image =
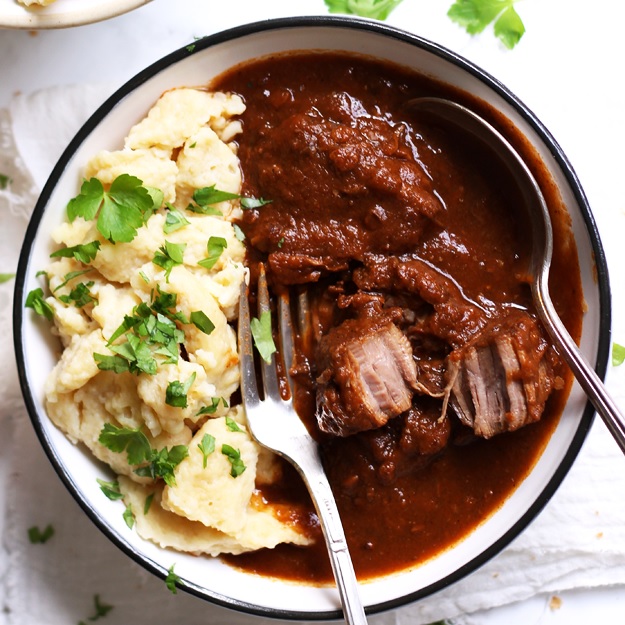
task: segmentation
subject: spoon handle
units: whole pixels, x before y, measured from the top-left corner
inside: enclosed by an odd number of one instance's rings
[[[607,391],[603,382],[585,358],[564,326],[555,309],[543,281],[537,281],[535,296],[535,300],[541,320],[562,354],[577,380],[596,410],[603,420],[623,453],[625,453],[625,418]]]

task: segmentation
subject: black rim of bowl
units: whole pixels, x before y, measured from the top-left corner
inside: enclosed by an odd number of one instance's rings
[[[16,279],[13,316],[15,350],[22,393],[36,433],[59,477],[89,517],[110,540],[135,561],[163,579],[167,572],[116,534],[81,495],[61,459],[52,448],[44,430],[27,379],[22,335],[24,286],[33,243],[42,217],[53,190],[75,151],[119,101],[162,70],[194,54],[216,45],[261,32],[284,29],[314,27],[329,27],[368,31],[410,44],[451,63],[471,74],[510,104],[549,147],[557,164],[562,171],[581,210],[594,255],[600,306],[599,320],[601,331],[599,337],[596,370],[602,379],[606,375],[610,343],[611,313],[608,269],[598,230],[579,180],[563,151],[549,132],[530,110],[499,81],[461,56],[424,38],[381,23],[351,17],[329,16],[310,16],[267,20],[236,27],[206,37],[167,55],[133,77],[104,102],[80,129],[63,153],[48,179],[33,211],[20,256]],[[507,546],[537,515],[553,495],[569,470],[585,439],[593,420],[594,408],[587,403],[572,441],[563,459],[547,485],[524,514],[503,536],[479,555],[439,581],[392,600],[369,606],[366,611],[372,614],[400,607],[426,597],[456,582],[481,566]],[[218,605],[256,615],[291,620],[330,620],[341,618],[340,610],[301,612],[261,607],[222,596],[194,584],[186,583],[180,588]]]

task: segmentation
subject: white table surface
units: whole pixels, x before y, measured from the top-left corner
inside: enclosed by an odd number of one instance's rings
[[[621,0],[596,0],[592,3],[575,0],[524,0],[516,5],[528,32],[513,51],[505,50],[488,29],[477,37],[469,37],[445,15],[453,0],[405,0],[386,21],[437,42],[475,62],[508,86],[547,126],[568,155],[586,191],[598,223],[611,272],[613,295],[613,340],[625,344],[624,274],[621,253],[623,230],[607,228],[609,210],[625,213],[625,195],[621,191],[624,167],[625,123],[625,92],[622,65],[625,55],[621,30],[625,20],[625,3]],[[228,0],[224,4],[208,0],[156,0],[140,9],[105,22],[69,29],[33,32],[0,29],[0,108],[7,106],[14,94],[57,85],[105,82],[117,87],[155,60],[194,39],[239,24],[278,16],[328,14],[323,0]],[[549,595],[540,595],[522,603],[494,610],[480,618],[479,625],[521,624],[586,625],[590,622],[621,623],[625,617],[625,593],[621,588],[562,592],[558,609]],[[0,478],[6,480],[6,464],[0,455]],[[5,620],[0,610],[0,624]]]

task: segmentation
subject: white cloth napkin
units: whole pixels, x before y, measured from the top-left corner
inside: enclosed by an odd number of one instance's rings
[[[95,613],[94,597],[113,607],[103,622],[112,625],[135,623],[167,623],[177,619],[188,625],[224,622],[238,624],[271,622],[219,608],[183,592],[172,595],[161,580],[144,571],[110,543],[86,517],[58,479],[40,446],[21,402],[12,352],[10,311],[13,285],[0,285],[0,348],[5,356],[0,362],[0,467],[5,484],[4,547],[1,570],[8,624],[13,625],[52,625],[85,622]],[[479,622],[479,611],[524,599],[538,593],[554,593],[570,589],[625,584],[625,460],[601,422],[596,422],[576,463],[556,495],[530,527],[505,550],[479,570],[446,590],[410,606],[368,619],[375,625],[419,625],[451,617],[457,625]],[[19,245],[38,192],[72,134],[112,89],[106,86],[86,86],[48,90],[15,98],[9,111],[0,111],[0,172],[9,174],[13,181],[8,189],[0,191],[0,273],[15,271]],[[625,367],[611,370],[608,383],[619,404],[624,407]],[[27,529],[35,525],[43,530],[50,523],[55,533],[46,544],[30,544]]]

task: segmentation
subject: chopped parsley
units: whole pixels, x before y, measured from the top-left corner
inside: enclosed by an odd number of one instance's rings
[[[94,357],[100,369],[120,373],[128,371],[138,375],[142,373],[153,374],[157,372],[157,355],[163,364],[177,364],[179,356],[179,346],[184,340],[184,332],[177,327],[175,320],[188,324],[187,318],[177,312],[172,312],[176,305],[177,299],[176,294],[164,292],[159,289],[151,304],[141,303],[134,308],[132,315],[126,315],[122,323],[108,340],[107,346],[115,355],[106,355],[94,353]],[[120,343],[115,343],[121,336],[126,340]]]
[[[133,529],[135,522],[135,517],[130,504],[128,504],[125,508],[122,515],[125,522],[129,529]]]
[[[146,497],[144,504],[143,512],[144,516],[148,514],[152,504],[154,497],[154,491],[147,496]]]
[[[339,13],[355,15],[363,17],[381,20],[385,20],[393,9],[403,1],[401,0],[325,0],[325,3],[328,7],[330,13]]]
[[[123,496],[120,490],[119,483],[116,481],[109,482],[96,477],[97,484],[98,483],[103,494],[109,499],[113,501],[119,500],[123,498]]]
[[[233,224],[233,228],[234,232],[236,238],[241,242],[245,241],[245,235],[239,225],[235,224]]]
[[[169,234],[182,228],[183,228],[191,223],[185,218],[183,214],[174,207],[168,204],[167,207],[168,209],[163,230],[165,234]]]
[[[165,269],[165,274],[166,282],[168,282],[170,274],[174,266],[181,265],[183,264],[183,254],[186,244],[182,243],[178,244],[167,241],[165,243],[155,254],[152,260],[153,263]]]
[[[612,366],[620,366],[625,360],[625,346],[615,343],[613,343],[612,350]]]
[[[96,240],[89,243],[77,245],[60,249],[50,254],[51,258],[63,257],[72,258],[84,264],[89,264],[95,257],[101,245],[100,241]]]
[[[0,284],[11,281],[15,276],[15,273],[0,273]]]
[[[97,301],[91,294],[89,288],[94,285],[93,281],[85,283],[79,283],[76,287],[72,289],[68,295],[60,295],[59,300],[68,305],[73,303],[76,308],[81,308],[90,303]]]
[[[0,190],[4,190],[5,189],[13,182],[11,178],[7,175],[2,173],[0,173]]]
[[[126,451],[128,462],[131,466],[140,465],[133,471],[138,475],[144,477],[150,477],[154,480],[161,477],[170,487],[175,485],[174,469],[188,454],[188,448],[183,445],[176,445],[169,449],[165,448],[158,450],[152,448],[145,434],[139,429],[120,427],[107,423],[103,428],[98,439],[101,444],[112,451],[119,453]]]
[[[28,532],[29,541],[33,544],[43,544],[47,542],[54,534],[54,528],[49,523],[42,532],[37,526],[29,527]]]
[[[31,308],[39,315],[43,316],[50,321],[54,318],[54,312],[50,304],[45,301],[43,290],[40,288],[36,288],[28,293],[25,303],[25,307]]]
[[[264,311],[259,318],[251,318],[250,327],[254,342],[258,351],[265,362],[270,363],[272,354],[277,350],[272,336],[271,315],[270,311]]]
[[[67,209],[68,220],[72,223],[78,216],[88,220],[97,219],[97,228],[104,238],[113,243],[132,241],[136,236],[138,228],[142,226],[156,208],[160,208],[156,204],[163,197],[161,192],[144,186],[141,180],[128,174],[121,174],[112,183],[108,191],[104,189],[102,182],[96,178],[83,181],[79,195],[68,202]]]
[[[210,335],[215,328],[214,324],[206,314],[202,311],[193,311],[190,316],[190,322],[196,326],[199,330],[208,335]]]
[[[199,261],[197,264],[207,269],[213,268],[222,253],[227,247],[227,242],[225,238],[216,236],[211,236],[207,243],[207,258]]]
[[[113,609],[112,605],[102,603],[98,594],[96,594],[93,599],[94,601],[94,607],[95,611],[93,615],[88,618],[89,621],[95,621],[105,616]]]
[[[226,426],[230,431],[235,432],[243,432],[239,425],[232,417],[228,416],[225,419]]]
[[[63,282],[54,289],[53,293],[55,293],[66,285],[75,278],[90,272],[93,271],[90,269],[83,270],[70,272],[68,272],[63,278]]]
[[[221,448],[221,453],[227,458],[231,465],[230,475],[234,478],[238,477],[247,469],[241,457],[240,451],[227,444],[223,444]]]
[[[223,398],[212,397],[211,401],[211,405],[202,407],[198,412],[196,416],[215,414],[220,402],[223,402],[223,406],[227,408],[229,403]]]
[[[482,32],[489,24],[494,23],[494,34],[507,48],[512,49],[518,43],[525,32],[524,24],[513,6],[517,0],[456,0],[450,8],[447,14],[453,21],[464,27],[469,34],[474,35]]]
[[[202,454],[203,458],[203,468],[206,468],[207,464],[207,460],[208,456],[212,454],[215,450],[215,437],[210,434],[206,433],[202,438],[201,442],[197,445]]]
[[[196,378],[196,374],[194,371],[191,376],[183,383],[176,380],[169,383],[166,390],[166,396],[165,403],[168,405],[173,407],[186,408],[188,404],[187,396],[190,388]]]
[[[173,565],[168,569],[168,573],[165,579],[165,583],[167,587],[173,594],[177,594],[177,587],[182,584],[181,578],[174,572],[175,565]]]
[[[241,207],[247,210],[252,209],[259,208],[272,202],[272,200],[268,200],[263,198],[247,197],[241,197]]]

